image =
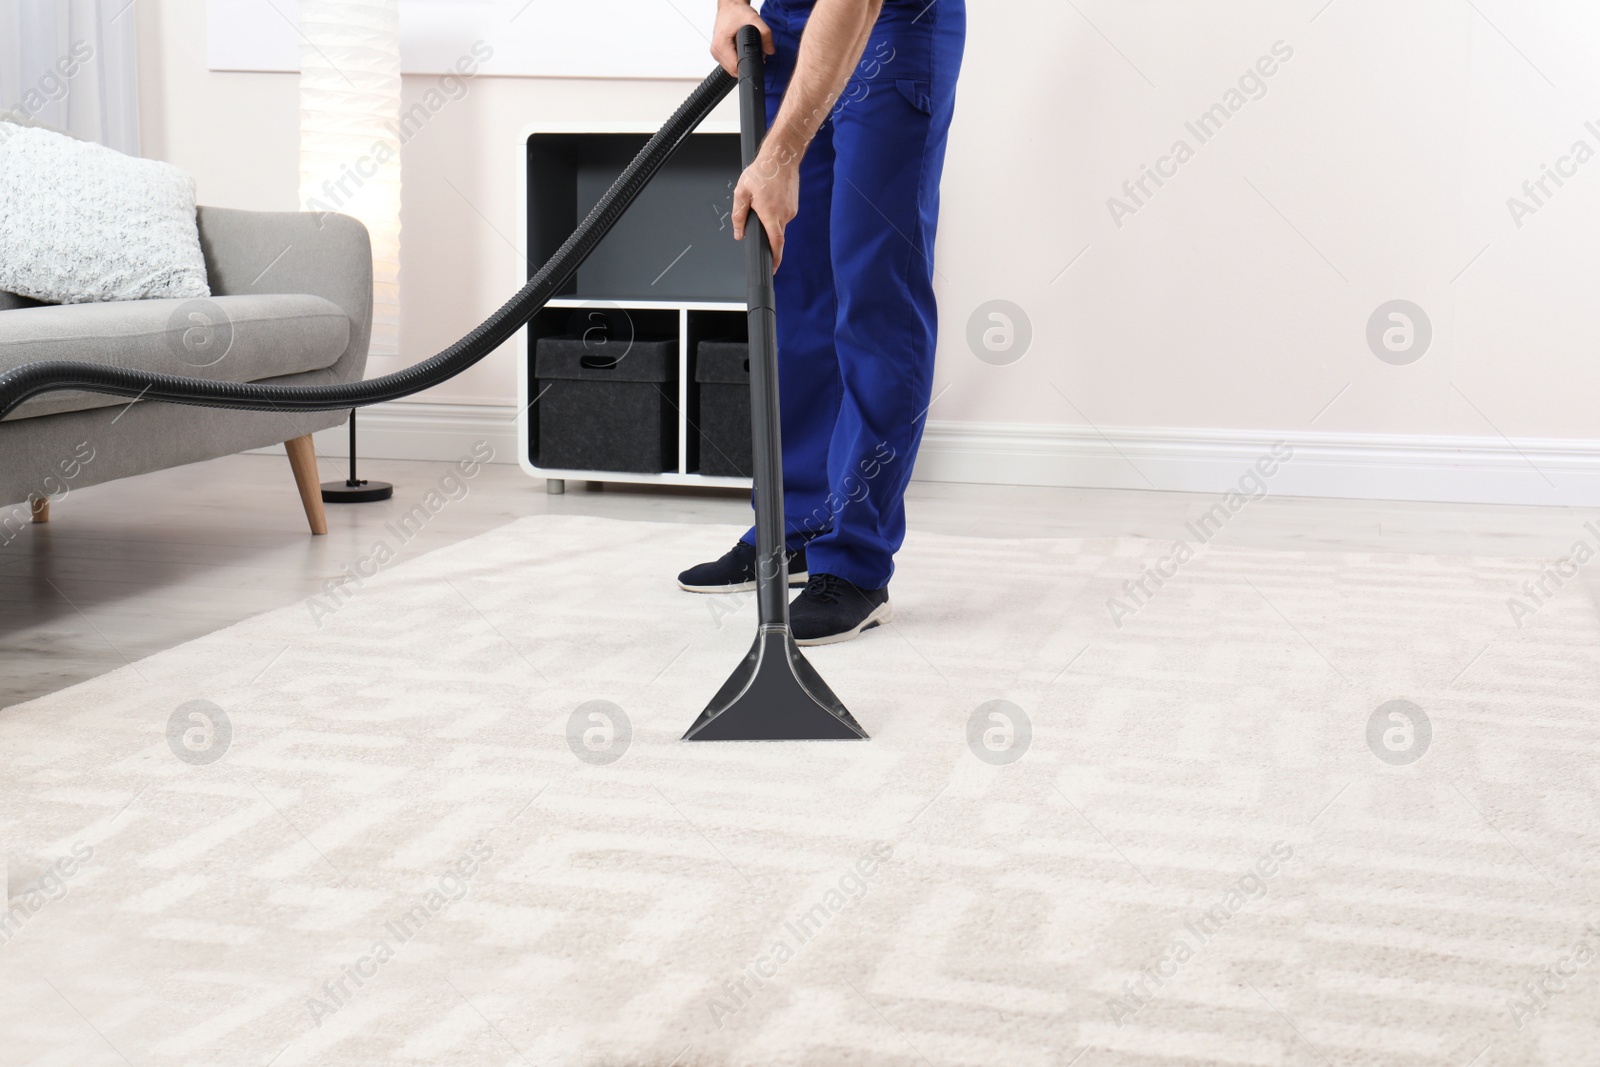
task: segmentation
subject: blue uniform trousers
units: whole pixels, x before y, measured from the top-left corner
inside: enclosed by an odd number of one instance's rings
[[[859,67],[802,161],[799,212],[786,231],[785,257],[775,278],[787,542],[791,549],[806,545],[809,571],[835,574],[865,589],[886,587],[905,532],[904,496],[930,403],[937,330],[932,266],[940,183],[967,25],[964,0],[886,0]],[[759,12],[773,31],[776,51],[766,64],[769,118],[776,118],[814,0],[765,0]]]

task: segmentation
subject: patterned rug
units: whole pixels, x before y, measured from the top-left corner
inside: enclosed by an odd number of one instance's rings
[[[893,588],[898,621],[855,642],[811,650],[809,657],[873,737],[862,743],[687,744],[678,739],[750,645],[754,599],[684,595],[669,576],[732,542],[737,530],[540,516],[415,559],[394,529],[317,596],[0,714],[0,813],[11,856],[0,948],[0,1062],[9,1065],[772,1065],[1500,1065],[1592,1063],[1600,1042],[1600,617],[1576,581],[1536,604],[1521,586],[1546,566],[1534,560],[1262,551],[1124,540],[995,540],[912,535]]]

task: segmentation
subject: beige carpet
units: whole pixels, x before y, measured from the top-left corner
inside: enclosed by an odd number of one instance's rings
[[[1516,627],[1505,602],[1541,565],[1532,561],[1205,549],[1118,630],[1105,603],[1171,546],[1137,541],[1003,541],[912,535],[893,590],[900,621],[857,642],[811,651],[813,661],[874,738],[863,744],[695,745],[677,740],[750,643],[754,606],[679,593],[668,580],[680,565],[730,544],[736,530],[544,516],[384,569],[317,625],[307,604],[288,607],[0,715],[0,810],[11,858],[10,910],[0,943],[0,1063],[54,1065],[878,1065],[1590,1064],[1600,1041],[1600,873],[1600,618],[1577,583]],[[1426,755],[1409,765],[1381,760],[1368,743],[1369,718],[1392,700],[1414,701],[1432,725]],[[625,735],[582,713],[576,756],[567,736],[575,708],[610,701],[631,721],[632,744],[612,763]],[[229,731],[186,717],[169,745],[169,719],[193,700],[222,708]]]

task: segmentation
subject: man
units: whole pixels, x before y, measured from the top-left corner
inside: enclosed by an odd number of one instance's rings
[[[765,0],[758,15],[747,0],[720,0],[711,52],[733,74],[737,69],[736,35],[745,24],[759,27],[764,41],[770,130],[759,157],[736,184],[732,219],[735,237],[742,239],[751,209],[767,230],[774,251],[786,524],[790,585],[805,584],[790,608],[794,638],[803,646],[847,640],[892,618],[887,588],[905,531],[903,498],[930,401],[937,323],[932,261],[942,168],[965,37],[965,0]],[[679,586],[694,592],[733,592],[755,587],[754,529],[722,558],[682,572]]]

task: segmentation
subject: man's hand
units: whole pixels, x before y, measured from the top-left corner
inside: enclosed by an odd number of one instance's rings
[[[804,31],[796,63],[777,116],[755,162],[741,176],[735,190],[732,217],[735,238],[743,240],[749,212],[753,209],[764,224],[773,252],[775,272],[782,259],[785,226],[798,214],[800,160],[857,66],[882,7],[883,0],[816,0]],[[736,34],[746,24],[760,27],[766,53],[775,51],[770,31],[746,0],[720,0],[712,51],[728,72],[737,75]]]
[[[767,233],[772,250],[774,273],[781,263],[787,224],[798,214],[800,152],[783,149],[770,138],[753,164],[743,172],[735,188],[731,219],[735,238],[743,241],[750,211],[754,210]]]
[[[718,63],[732,76],[738,77],[738,60],[737,37],[739,30],[746,25],[755,25],[761,33],[764,53],[772,55],[775,49],[770,29],[754,10],[748,0],[719,0],[718,12],[712,37],[711,52]]]

